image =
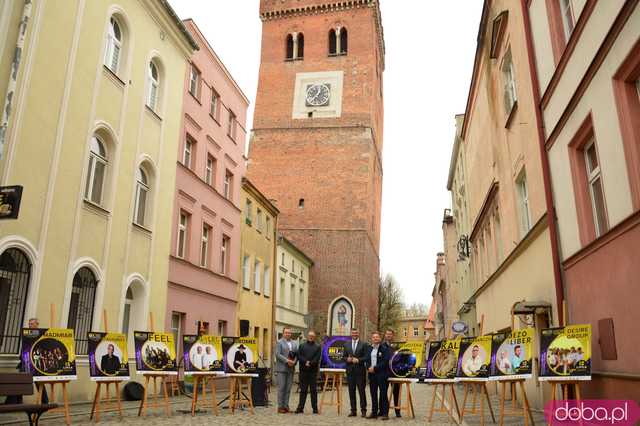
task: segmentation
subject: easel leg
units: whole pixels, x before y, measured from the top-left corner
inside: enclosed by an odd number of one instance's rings
[[[191,412],[193,418],[194,415],[195,417],[195,412],[197,404],[199,391],[198,390],[199,386],[198,386],[200,381],[199,376],[196,375],[194,381],[194,387]]]
[[[122,417],[122,409],[120,391],[120,382],[116,381],[118,382],[115,382],[116,397],[117,409],[120,417]]]
[[[90,420],[93,419],[94,413],[96,414],[96,422],[99,422],[99,412],[100,390],[100,382],[96,382],[96,389],[95,393],[91,412],[90,416]]]
[[[437,390],[438,386],[439,385],[435,384],[433,390],[431,405],[427,421],[429,423],[431,423],[432,417],[434,411],[436,399]]]
[[[230,383],[231,403],[230,403],[232,415],[233,414],[235,413],[236,403],[236,383],[237,379],[234,377],[232,377]]]
[[[338,374],[338,380],[337,399],[337,407],[338,415],[342,414],[341,413],[342,397],[342,374]]]
[[[171,417],[171,409],[169,400],[168,395],[168,387],[167,389],[168,384],[166,378],[162,376],[161,381],[161,385],[163,389],[165,410],[167,417]]]
[[[246,381],[247,386],[248,390],[248,403],[251,415],[252,414],[253,416],[254,412],[254,409],[252,399],[253,399],[252,396],[251,379],[247,378]]]
[[[142,417],[146,417],[147,402],[148,400],[149,386],[150,378],[149,376],[145,376],[145,382],[143,394],[143,398],[139,409],[138,415],[139,417],[142,413]]]
[[[212,377],[210,380],[211,385],[212,403],[213,411],[217,417],[219,413],[216,396],[217,392],[215,381]]]
[[[454,384],[452,384],[450,385],[452,398],[453,406],[452,408],[455,408],[458,419],[460,418],[460,411],[459,407],[455,393]]]
[[[551,401],[552,405],[551,409],[553,413],[555,411],[555,407],[557,394],[557,386],[555,382],[550,382],[551,386]],[[550,426],[551,426],[551,422],[548,422],[547,425]]]
[[[481,425],[484,426],[485,421],[484,416],[484,402],[482,399],[482,395],[483,397],[484,390],[480,384],[480,409]],[[474,400],[477,393],[477,389],[475,394],[474,392]],[[474,387],[476,387],[475,384]],[[474,406],[475,408],[475,403]]]
[[[501,387],[500,402],[500,426],[502,426],[504,422],[505,401],[506,397],[506,383],[504,382],[500,382]]]
[[[525,381],[519,381],[520,385],[522,394],[523,404],[526,410],[526,414],[531,423],[532,426],[535,425],[535,424],[529,403],[526,393],[524,382]],[[527,422],[524,423],[527,424]]]
[[[407,393],[409,404],[410,412],[413,419],[415,419],[415,414],[413,402],[411,387],[411,383],[407,383]]]
[[[467,383],[463,383],[464,389],[463,402],[461,411],[460,420],[462,423],[466,409],[467,398],[469,389],[469,385]]]
[[[488,392],[488,389],[486,383],[483,383],[482,388],[483,388],[482,391],[483,391],[486,398],[487,403],[492,419],[493,423],[495,424],[496,422],[490,399]]]
[[[63,399],[64,407],[65,421],[67,425],[70,425],[71,423],[69,409],[67,391],[67,387],[66,389],[67,382],[62,382],[62,387]]]

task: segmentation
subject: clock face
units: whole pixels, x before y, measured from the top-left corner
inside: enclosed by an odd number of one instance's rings
[[[325,106],[329,105],[330,95],[330,84],[312,84],[307,86],[306,95],[306,106]]]

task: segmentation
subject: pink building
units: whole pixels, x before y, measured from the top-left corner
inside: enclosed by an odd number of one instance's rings
[[[240,185],[245,172],[245,125],[248,100],[192,20],[186,20],[185,24],[200,48],[192,57],[185,81],[183,128],[178,155],[173,227],[169,274],[166,325],[181,343],[182,334],[195,334],[201,328],[211,334],[234,335],[240,251]]]

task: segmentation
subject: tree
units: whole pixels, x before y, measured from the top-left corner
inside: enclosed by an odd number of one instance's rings
[[[425,304],[419,303],[414,302],[409,306],[405,308],[404,316],[409,317],[418,317],[427,316],[429,311],[429,306]]]
[[[400,318],[401,318],[403,310],[402,292],[396,280],[391,274],[387,274],[384,278],[380,277],[379,284],[378,309],[378,329],[383,331],[389,328],[395,329]]]

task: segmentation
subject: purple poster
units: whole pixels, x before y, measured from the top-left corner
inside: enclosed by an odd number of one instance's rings
[[[345,343],[351,342],[351,337],[347,336],[328,336],[323,339],[321,363],[321,368],[326,369],[346,369],[346,362],[343,358]]]

